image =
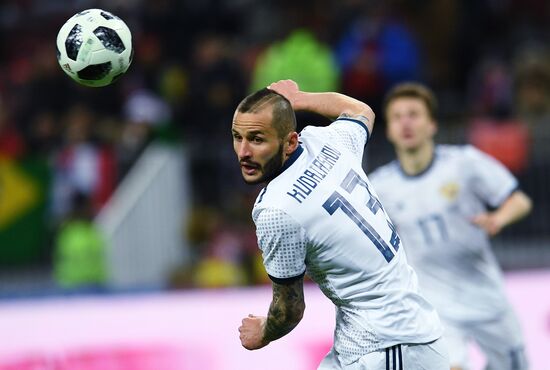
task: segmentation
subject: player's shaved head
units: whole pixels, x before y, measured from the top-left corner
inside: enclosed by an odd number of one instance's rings
[[[288,133],[296,131],[296,118],[290,102],[283,96],[267,88],[264,88],[248,96],[240,102],[236,110],[241,113],[256,113],[271,107],[272,111],[272,125],[276,130],[280,138],[284,138]]]

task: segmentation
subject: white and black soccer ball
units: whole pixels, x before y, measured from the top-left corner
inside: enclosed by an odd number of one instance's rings
[[[59,64],[65,73],[79,83],[87,86],[98,87],[109,85],[126,72],[131,64],[133,53],[131,33],[125,22],[111,13],[100,9],[90,9],[79,12],[72,17],[61,27],[56,39],[57,57]]]

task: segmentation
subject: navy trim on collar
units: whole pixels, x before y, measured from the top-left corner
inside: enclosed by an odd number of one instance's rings
[[[284,163],[279,172],[279,174],[283,172],[293,164],[303,152],[304,150],[302,146],[298,145],[297,149],[294,151]]]
[[[300,143],[299,141],[299,145],[293,153],[292,152],[281,168],[276,172],[267,180],[265,180],[266,186],[274,179],[278,177],[283,172],[291,166],[298,158],[303,152],[304,150]]]
[[[338,117],[334,122],[346,120],[347,121],[353,122],[360,125],[361,127],[365,129],[367,137],[366,140],[366,142],[367,144],[370,138],[370,134],[367,125],[363,122],[359,120],[354,119],[345,117]]]
[[[434,148],[433,153],[431,160],[427,166],[423,170],[416,174],[411,175],[406,173],[401,165],[401,164],[398,159],[397,161],[397,165],[400,172],[404,177],[411,179],[419,178],[420,177],[427,173],[433,166],[437,156],[437,152],[436,148]]]
[[[264,195],[267,190],[267,186],[263,188],[258,198],[258,202],[257,202],[258,204],[262,202],[263,198]]]

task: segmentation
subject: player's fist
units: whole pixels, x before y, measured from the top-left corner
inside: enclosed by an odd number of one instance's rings
[[[270,343],[263,340],[263,333],[266,321],[266,317],[250,315],[242,320],[242,324],[238,329],[240,333],[240,338],[242,346],[249,350],[253,350],[261,348],[265,346]]]
[[[299,104],[300,91],[298,84],[294,81],[289,79],[287,80],[281,80],[273,83],[268,86],[268,90],[269,89],[285,97],[291,104],[294,110],[300,109]]]

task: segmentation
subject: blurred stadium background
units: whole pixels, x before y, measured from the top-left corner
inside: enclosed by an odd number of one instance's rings
[[[292,335],[259,352],[249,353],[241,349],[236,328],[247,313],[265,314],[270,300],[270,287],[258,253],[250,211],[259,188],[243,184],[232,150],[229,128],[235,106],[247,93],[281,78],[293,78],[307,91],[339,91],[368,102],[377,114],[377,125],[363,164],[368,171],[394,158],[385,137],[381,98],[394,83],[414,79],[432,86],[439,99],[439,141],[472,144],[501,160],[519,179],[522,187],[534,200],[534,211],[528,218],[506,230],[494,240],[494,250],[505,272],[511,301],[520,314],[534,370],[549,370],[550,364],[536,357],[550,342],[550,87],[550,3],[545,0],[471,0],[373,1],[133,0],[89,1],[4,0],[0,5],[0,370],[44,369],[135,370],[313,368],[331,345],[333,311],[329,302],[319,297],[316,288],[307,288],[305,321]],[[123,18],[133,32],[135,55],[130,71],[114,85],[97,89],[78,86],[61,71],[55,58],[55,37],[60,26],[74,13],[94,6],[108,10]],[[299,114],[299,125],[323,123],[322,117]]]

